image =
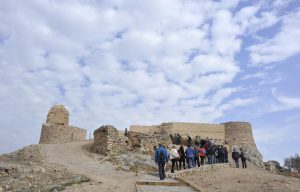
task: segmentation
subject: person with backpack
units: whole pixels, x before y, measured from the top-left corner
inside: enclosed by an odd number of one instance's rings
[[[246,158],[246,154],[241,148],[241,154],[240,155],[242,163],[242,167],[245,168],[247,168]]]
[[[168,162],[169,158],[168,160],[168,155],[167,151],[163,146],[162,144],[159,144],[159,146],[156,151],[155,156],[155,161],[158,165],[159,171],[160,180],[164,180],[165,178],[165,164]]]
[[[173,146],[170,152],[170,159],[172,163],[171,173],[174,173],[174,167],[176,163],[176,168],[178,172],[179,168],[178,170],[178,164],[179,154],[176,148],[174,147],[176,146]]]
[[[183,146],[181,145],[179,149],[178,148],[179,158],[179,170],[181,170],[183,164],[183,169],[186,169],[186,163],[185,165],[186,158]]]
[[[202,161],[200,162],[202,167],[204,165],[204,161],[206,154],[206,150],[202,145],[199,150],[199,155],[201,160]]]
[[[236,168],[239,168],[239,160],[238,162],[240,155],[235,149],[233,149],[232,156],[233,160],[234,159],[236,166]]]
[[[190,145],[189,144],[185,152],[186,154],[187,161],[188,167],[189,169],[193,167],[194,155],[194,150],[192,146]]]

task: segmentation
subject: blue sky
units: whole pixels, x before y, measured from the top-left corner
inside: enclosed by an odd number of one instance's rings
[[[59,1],[55,0],[33,0],[23,1],[0,0],[0,153],[10,152],[25,145],[38,143],[41,127],[51,106],[55,104],[64,104],[71,113],[70,124],[84,128],[90,132],[104,124],[112,124],[122,130],[132,124],[157,124],[174,121],[217,123],[229,121],[248,121],[252,124],[256,142],[266,161],[272,159],[282,162],[283,158],[299,153],[300,139],[300,92],[299,88],[300,56],[300,2],[295,0],[236,1],[154,0],[132,1],[112,0],[108,1],[86,0]]]

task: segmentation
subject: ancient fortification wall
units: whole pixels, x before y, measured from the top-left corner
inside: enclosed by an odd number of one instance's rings
[[[181,134],[181,136],[190,136],[193,138],[198,135],[199,136],[202,138],[207,138],[205,137],[223,140],[225,139],[225,132],[224,125],[222,124],[214,124],[194,123],[189,123],[177,122],[173,122],[175,123],[170,123],[172,124],[171,128],[172,132],[172,134],[177,133]]]
[[[69,121],[69,112],[65,109],[63,105],[54,105],[50,110],[47,116],[47,118],[46,123],[42,125],[42,129],[40,139],[40,144],[60,143],[64,143],[73,141],[77,141],[86,140],[86,130],[68,125]]]
[[[161,125],[149,126],[138,126],[130,127],[130,130],[133,130],[137,132],[150,134],[157,133],[173,134],[178,133],[184,137],[190,136],[193,138],[198,135],[202,138],[207,138],[205,137],[216,139],[220,142],[230,147],[230,150],[235,149],[240,151],[241,147],[243,151],[247,153],[249,160],[258,165],[262,165],[262,156],[258,150],[255,143],[253,136],[251,124],[247,122],[230,122],[219,124],[190,123],[176,122],[169,123],[162,123]]]
[[[157,146],[160,143],[167,146],[171,143],[170,137],[166,135],[158,134],[148,134],[129,131],[127,136],[125,137],[122,132],[120,132],[114,127],[110,125],[104,125],[94,131],[94,142],[91,148],[95,152],[104,155],[116,155],[129,152],[128,151],[140,150],[144,151],[149,152],[153,150],[153,146]]]
[[[155,132],[158,126],[158,125],[145,126],[141,125],[131,125],[129,129],[130,131],[137,132],[141,133],[150,134]]]
[[[161,133],[172,134],[178,133],[182,136],[190,136],[193,138],[198,135],[204,138],[209,137],[207,138],[212,138],[216,139],[225,140],[225,129],[223,124],[213,124],[195,123],[175,122],[172,122],[168,123],[163,123],[160,125],[146,126],[142,126],[136,125],[130,126],[130,131],[149,134],[157,133]]]

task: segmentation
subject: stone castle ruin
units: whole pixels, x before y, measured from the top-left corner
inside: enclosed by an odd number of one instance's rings
[[[246,122],[229,122],[218,124],[191,123],[179,122],[171,122],[169,123],[163,123],[159,125],[146,126],[134,125],[130,126],[130,131],[146,134],[152,134],[159,133],[169,135],[173,135],[178,132],[183,138],[189,136],[193,138],[199,136],[204,139],[207,138],[211,138],[217,141],[217,144],[228,146],[231,152],[234,149],[238,150],[242,149],[247,155],[249,160],[254,163],[261,166],[263,162],[261,153],[258,150],[255,143],[252,131],[252,127],[250,123]]]
[[[42,144],[53,144],[70,142],[75,141],[79,141],[86,140],[86,130],[84,129],[79,128],[71,126],[69,126],[69,113],[65,108],[63,105],[54,105],[50,110],[47,116],[47,118],[46,123],[43,124],[39,143]]]
[[[189,136],[193,138],[199,135],[202,139],[209,138],[216,140],[216,144],[227,146],[230,152],[234,149],[238,150],[242,149],[247,155],[249,160],[258,165],[263,165],[262,156],[256,146],[253,136],[251,124],[247,122],[229,122],[218,124],[190,123],[179,122],[171,122],[158,125],[147,126],[135,125],[131,125],[125,137],[124,131],[120,131],[111,125],[104,125],[94,131],[94,141],[91,147],[92,151],[105,155],[116,155],[137,150],[140,152],[153,153],[153,146],[156,146],[160,143],[168,147],[172,146],[172,141],[169,135],[180,134],[183,138]],[[69,112],[65,109],[63,105],[55,105],[49,111],[46,122],[42,127],[40,140],[40,144],[61,143],[86,140],[86,130],[77,127],[69,126]]]

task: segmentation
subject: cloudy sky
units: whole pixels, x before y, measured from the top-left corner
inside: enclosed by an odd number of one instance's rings
[[[132,124],[157,124],[174,121],[217,123],[229,121],[251,121],[257,144],[265,160],[274,159],[282,162],[283,158],[300,152],[300,88],[300,2],[296,0],[222,0],[151,0],[135,1],[109,0],[105,1],[95,0],[26,0],[0,0],[0,153],[10,152],[25,145],[38,143],[42,124],[46,119],[47,111],[55,104],[64,104],[71,113],[70,124],[84,128],[90,132],[104,124],[111,124],[122,130]]]

